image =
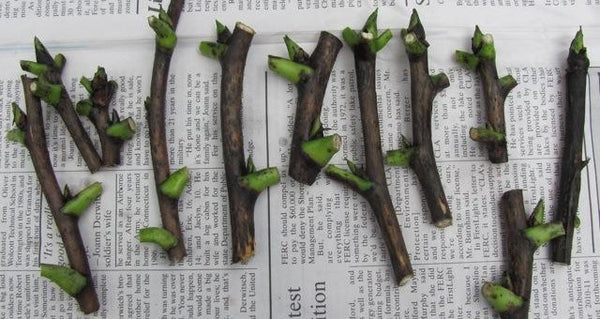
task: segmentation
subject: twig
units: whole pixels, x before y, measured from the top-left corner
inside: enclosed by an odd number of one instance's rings
[[[432,221],[439,229],[452,225],[452,217],[437,168],[433,149],[431,129],[432,105],[436,94],[449,86],[449,81],[445,73],[429,76],[428,55],[428,48],[429,44],[426,40],[425,32],[416,10],[413,10],[408,29],[402,29],[402,35],[410,65],[413,143],[411,146],[403,139],[404,149],[386,152],[386,164],[409,166],[414,170],[422,187],[430,212]]]
[[[413,272],[405,244],[387,186],[381,146],[375,82],[376,53],[384,47],[392,36],[389,29],[379,35],[376,24],[377,14],[377,9],[369,17],[362,31],[358,33],[348,28],[344,30],[343,35],[346,42],[351,46],[354,53],[357,82],[366,161],[366,167],[365,171],[356,167],[352,162],[348,161],[350,172],[332,165],[328,165],[325,171],[328,176],[350,187],[363,196],[369,203],[377,220],[389,252],[392,266],[397,284],[404,285],[413,277]]]
[[[496,55],[493,38],[491,34],[483,34],[477,25],[472,40],[472,48],[473,54],[462,51],[456,51],[455,56],[456,60],[472,71],[476,71],[479,73],[482,83],[487,111],[487,122],[486,127],[481,128],[471,128],[469,133],[472,140],[483,143],[487,146],[489,160],[493,163],[504,163],[508,161],[508,157],[504,108],[505,99],[509,93],[517,84],[516,80],[510,75],[498,78],[495,60]]]
[[[102,165],[102,161],[89,136],[83,127],[61,78],[62,71],[66,62],[66,58],[60,53],[54,59],[38,38],[34,39],[36,58],[37,62],[29,61],[21,61],[21,67],[24,71],[31,72],[39,77],[31,82],[31,90],[33,94],[39,97],[48,104],[54,106],[58,113],[60,115],[89,169],[93,173],[100,169]]]
[[[587,165],[588,160],[582,161],[582,147],[584,131],[585,115],[586,85],[588,68],[590,63],[584,46],[582,30],[580,28],[571,44],[568,57],[567,84],[567,105],[566,110],[564,146],[561,161],[561,173],[560,177],[558,207],[554,220],[562,222],[566,232],[566,236],[558,238],[553,241],[553,260],[561,263],[570,264],[572,248],[574,229],[578,223],[577,213],[581,181],[581,170]]]
[[[341,145],[341,137],[336,134],[324,137],[320,118],[324,95],[326,91],[328,81],[337,56],[342,46],[341,40],[327,32],[321,32],[319,40],[316,47],[310,56],[296,43],[289,36],[284,38],[287,47],[290,60],[269,55],[269,67],[277,73],[285,77],[297,86],[298,98],[291,148],[289,174],[294,179],[305,184],[312,185],[323,167],[328,163],[331,158],[339,149]]]
[[[482,294],[503,319],[527,319],[529,310],[529,304],[532,287],[532,278],[533,256],[538,247],[554,238],[565,235],[561,222],[544,223],[544,205],[541,199],[528,220],[526,217],[521,190],[512,190],[505,193],[501,199],[500,206],[505,222],[506,232],[504,238],[506,250],[509,258],[505,277],[501,285],[486,283],[482,289]]]
[[[13,141],[22,142],[29,151],[40,185],[60,234],[72,269],[85,277],[85,281],[78,280],[79,284],[72,289],[67,289],[61,285],[68,293],[75,296],[82,312],[87,313],[95,312],[99,308],[99,304],[89,266],[85,249],[77,223],[79,214],[101,193],[101,187],[97,183],[84,190],[76,196],[72,197],[67,187],[63,196],[53,170],[47,148],[40,100],[32,94],[30,88],[33,80],[24,75],[21,78],[23,85],[27,114],[26,116],[14,103],[13,107],[14,123],[18,127],[9,132],[8,139]],[[60,285],[60,280],[56,280],[57,275],[64,274],[66,268],[58,266],[50,267],[42,266],[42,275],[50,278]],[[67,277],[73,279],[72,275]]]
[[[247,263],[254,254],[255,245],[254,224],[254,208],[257,197],[266,188],[279,182],[279,174],[277,168],[267,168],[257,172],[250,157],[245,162],[242,125],[242,96],[244,72],[248,50],[255,32],[252,28],[240,22],[236,23],[234,31],[230,32],[228,28],[217,21],[217,42],[201,42],[199,51],[206,56],[218,59],[222,67],[221,88],[221,123],[223,151],[230,210],[230,219],[232,231],[232,263],[238,262]]]
[[[112,114],[112,118],[109,118],[109,105],[117,88],[117,83],[114,81],[108,81],[104,68],[99,67],[92,80],[82,77],[80,82],[86,89],[90,95],[89,99],[83,100],[77,103],[76,108],[77,113],[86,116],[91,120],[97,131],[100,141],[102,152],[102,161],[104,166],[115,166],[120,164],[120,151],[124,142],[132,137],[135,131],[135,123],[131,117],[121,121],[117,111],[113,109]]]
[[[185,167],[171,174],[169,164],[169,159],[166,136],[165,113],[165,104],[170,62],[177,40],[175,32],[183,6],[184,0],[171,0],[167,13],[161,8],[158,18],[153,16],[149,17],[149,23],[156,33],[156,48],[152,75],[150,96],[146,102],[147,116],[150,137],[151,155],[162,223],[165,229],[177,238],[177,244],[167,251],[170,259],[175,262],[182,260],[186,255],[183,237],[179,220],[178,207],[178,197],[169,196],[161,186],[165,183],[171,185],[177,186],[173,193],[181,194],[184,184],[190,179]]]

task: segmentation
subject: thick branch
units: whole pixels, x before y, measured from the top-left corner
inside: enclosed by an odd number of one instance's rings
[[[415,9],[411,18],[410,28],[402,31],[410,64],[411,84],[411,99],[413,142],[411,147],[412,151],[409,164],[416,174],[422,187],[430,211],[432,222],[438,227],[443,228],[452,225],[452,217],[439,175],[433,151],[431,124],[433,101],[438,92],[450,85],[448,79],[444,73],[433,76],[429,76],[428,57],[427,50],[428,44],[425,38],[425,33]],[[413,51],[412,47],[421,48]],[[418,41],[419,45],[415,45]]]
[[[59,230],[71,268],[87,278],[87,285],[75,296],[79,304],[81,311],[87,314],[98,310],[99,304],[89,266],[85,249],[77,223],[77,218],[62,213],[61,209],[66,201],[61,191],[53,170],[47,148],[43,121],[40,100],[31,93],[30,89],[31,79],[24,75],[22,77],[27,113],[25,132],[26,136],[25,144],[30,153],[37,177],[55,222]]]
[[[322,130],[315,135],[311,135],[311,128],[316,121],[320,122],[320,118],[323,101],[329,78],[337,56],[342,46],[341,41],[333,35],[327,32],[322,32],[316,47],[308,60],[303,50],[294,55],[294,61],[301,63],[306,63],[313,70],[312,74],[306,76],[297,83],[298,97],[294,128],[291,147],[290,160],[289,175],[296,180],[305,184],[312,185],[324,165],[319,164],[303,151],[302,147],[303,143],[322,137]],[[287,44],[292,40],[287,40]]]
[[[161,217],[164,228],[177,237],[177,244],[168,250],[169,258],[173,261],[177,262],[184,258],[186,254],[183,237],[179,220],[178,207],[178,200],[169,197],[160,191],[160,185],[170,176],[169,158],[166,137],[165,112],[166,90],[168,81],[170,62],[174,50],[161,47],[157,39],[152,77],[150,98],[147,107],[148,115],[147,115],[150,137],[151,154]],[[171,21],[173,32],[176,28],[183,5],[184,0],[174,0],[170,2],[167,14]]]
[[[373,186],[364,191],[348,183],[327,171],[329,176],[346,183],[360,193],[369,203],[377,220],[389,253],[397,284],[402,285],[408,282],[413,277],[413,272],[397,217],[388,191],[384,167],[380,135],[380,127],[377,106],[377,100],[375,87],[376,53],[381,47],[371,45],[373,39],[377,39],[377,29],[376,24],[377,10],[369,18],[363,30],[362,34],[368,33],[372,35],[356,40],[354,31],[350,30],[346,34],[345,39],[352,47],[354,53],[357,84],[361,116],[366,162],[364,173],[360,172],[361,178],[369,181]],[[357,169],[352,165],[353,174],[359,173]]]
[[[553,241],[553,261],[570,264],[574,230],[576,223],[581,181],[581,171],[588,162],[582,160],[582,145],[583,141],[585,117],[586,83],[589,64],[580,29],[572,44],[568,58],[568,68],[566,77],[567,87],[567,101],[565,113],[566,118],[564,144],[561,162],[561,172],[559,184],[559,195],[557,212],[554,220],[562,222],[566,232],[566,236],[558,238]]]
[[[58,59],[52,59],[48,51],[39,40],[35,38],[35,46],[37,62],[40,65],[45,65],[44,73],[38,74],[41,77],[34,83],[34,88],[40,88],[46,84],[55,85],[55,87],[60,88],[60,95],[56,103],[47,100],[49,104],[53,105],[64,122],[67,128],[89,169],[93,173],[100,169],[102,165],[102,161],[91,140],[84,128],[76,112],[71,99],[62,81],[61,76],[62,68],[65,62],[64,58],[60,54]],[[28,61],[21,61],[22,68],[26,71],[33,72],[27,65]],[[32,89],[33,93],[37,95],[42,94],[41,99],[46,100],[43,92],[37,92]],[[63,61],[58,64],[57,61]]]
[[[217,22],[218,44],[227,48],[217,55],[210,54],[200,51],[205,55],[218,58],[222,67],[221,90],[221,122],[223,153],[225,161],[226,182],[228,191],[229,204],[232,233],[232,263],[238,262],[247,263],[254,254],[255,244],[254,221],[254,206],[259,193],[267,187],[279,181],[279,175],[277,169],[267,169],[256,172],[254,165],[250,158],[246,164],[244,152],[244,143],[242,127],[242,97],[244,73],[247,56],[255,31],[239,21],[231,34],[225,26]]]

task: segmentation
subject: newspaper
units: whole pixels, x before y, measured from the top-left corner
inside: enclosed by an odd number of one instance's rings
[[[83,75],[91,76],[99,64],[120,86],[112,104],[122,115],[134,117],[139,132],[124,147],[121,166],[90,175],[54,109],[44,107],[48,147],[59,181],[75,191],[94,181],[102,182],[104,194],[79,221],[101,304],[99,312],[84,317],[74,300],[39,274],[39,263],[67,263],[63,247],[25,148],[0,140],[0,312],[2,318],[491,318],[496,315],[479,293],[484,281],[499,281],[506,264],[498,202],[502,192],[516,188],[523,189],[526,211],[531,211],[539,199],[544,199],[549,214],[555,213],[565,112],[565,73],[567,48],[579,25],[583,26],[591,63],[586,117],[584,153],[591,163],[583,170],[579,212],[581,226],[576,232],[571,267],[551,263],[547,246],[536,251],[530,314],[532,318],[599,318],[600,310],[600,222],[597,178],[600,155],[600,61],[594,52],[600,52],[600,1],[356,1],[186,1],[169,80],[166,121],[172,169],[187,165],[193,178],[180,201],[180,215],[188,256],[180,263],[173,265],[159,248],[138,242],[137,233],[140,228],[160,225],[143,102],[149,91],[154,41],[145,19],[161,1],[1,1],[0,6],[0,68],[0,132],[12,128],[10,102],[23,103],[18,60],[34,58],[32,40],[37,34],[53,53],[61,52],[69,59],[62,78],[74,101],[87,96],[77,80]],[[411,137],[409,64],[397,30],[407,25],[411,8],[418,8],[430,42],[429,58],[431,71],[447,73],[451,85],[435,98],[432,120],[434,152],[454,219],[453,226],[439,230],[430,223],[428,210],[415,174],[407,168],[386,167],[388,185],[415,271],[415,278],[404,287],[395,286],[385,245],[368,203],[357,194],[322,175],[310,188],[286,176],[297,93],[294,86],[267,69],[267,54],[286,56],[281,34],[288,33],[310,53],[322,29],[338,34],[346,25],[358,29],[375,6],[379,8],[379,27],[392,28],[395,37],[377,56],[377,89],[384,151],[399,147],[402,135]],[[219,110],[220,67],[216,61],[198,55],[198,41],[214,37],[214,18],[230,26],[239,19],[257,29],[245,71],[243,120],[246,152],[252,155],[257,167],[278,166],[282,182],[260,195],[255,209],[256,255],[248,264],[231,265],[231,239],[221,145]],[[512,74],[519,84],[506,99],[509,163],[489,164],[485,148],[467,138],[469,127],[486,123],[479,77],[452,61],[454,49],[468,50],[475,23],[495,37],[499,74]],[[343,148],[332,161],[343,166],[345,157],[363,164],[362,136],[352,53],[344,46],[332,72],[322,114],[324,126],[343,136]],[[98,141],[89,121],[82,120],[98,146]]]

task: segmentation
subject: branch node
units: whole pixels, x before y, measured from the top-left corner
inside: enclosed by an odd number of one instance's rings
[[[60,100],[62,90],[61,85],[57,84],[52,84],[50,83],[42,77],[37,80],[32,81],[31,86],[30,84],[30,89],[34,95],[38,97],[50,105],[57,106]]]

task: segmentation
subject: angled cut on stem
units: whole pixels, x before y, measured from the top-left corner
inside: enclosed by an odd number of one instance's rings
[[[269,56],[268,60],[270,69],[284,77],[296,85],[298,92],[298,97],[294,128],[291,147],[289,173],[292,178],[304,184],[312,185],[323,167],[328,163],[331,158],[341,147],[341,139],[339,135],[324,136],[323,129],[320,119],[323,101],[329,78],[338,54],[342,46],[341,40],[327,32],[321,32],[317,45],[311,55],[307,54],[301,47],[286,35],[284,40],[288,50],[289,59],[273,56]]]
[[[392,35],[388,29],[379,36],[376,23],[377,15],[377,10],[371,14],[360,33],[346,27],[343,33],[344,39],[354,52],[356,75],[366,161],[365,170],[361,169],[348,160],[349,172],[334,165],[328,165],[325,171],[329,177],[340,182],[356,191],[368,201],[378,222],[381,232],[386,244],[397,284],[404,285],[413,277],[413,272],[404,240],[387,186],[381,144],[376,92],[375,87],[376,53],[383,48]]]
[[[577,33],[571,44],[567,61],[568,65],[566,78],[567,86],[567,101],[565,113],[565,133],[563,151],[561,159],[561,173],[559,183],[559,190],[558,209],[555,215],[555,220],[562,223],[566,232],[566,236],[558,238],[553,241],[553,260],[561,263],[570,264],[574,232],[577,222],[577,213],[581,183],[581,171],[589,162],[582,160],[582,146],[584,133],[587,75],[590,62],[587,56],[587,51],[583,43],[583,34],[581,28]]]
[[[537,248],[554,238],[559,238],[565,234],[564,228],[560,222],[544,223],[544,207],[542,199],[538,204],[529,218],[526,217],[521,190],[512,190],[504,193],[501,199],[500,206],[505,226],[504,246],[508,255],[508,262],[506,274],[502,284],[486,283],[482,288],[482,293],[491,306],[498,312],[503,319],[528,319],[529,305],[532,288],[532,279],[533,257]]]
[[[41,265],[42,275],[54,281],[68,293],[76,298],[82,312],[88,314],[98,310],[99,304],[88,262],[85,248],[78,226],[78,217],[102,191],[98,183],[92,185],[75,196],[71,196],[66,187],[65,194],[61,193],[48,153],[40,100],[30,91],[33,80],[24,75],[21,78],[23,85],[27,115],[15,104],[13,104],[14,123],[16,128],[9,132],[8,139],[14,141],[20,142],[28,149],[40,185],[60,234],[69,260],[70,268],[58,266]],[[21,136],[15,140],[13,136]]]
[[[279,182],[279,173],[277,168],[268,168],[257,171],[250,156],[246,162],[244,153],[242,123],[242,97],[244,73],[247,55],[255,32],[252,28],[238,21],[232,32],[217,20],[217,42],[202,42],[199,49],[201,54],[219,60],[222,69],[220,102],[221,108],[221,124],[223,153],[225,161],[226,185],[227,183],[232,234],[232,263],[247,263],[254,254],[255,246],[254,221],[254,208],[257,197],[264,189]]]
[[[158,17],[152,16],[148,18],[149,25],[156,33],[156,43],[150,95],[146,102],[147,116],[150,138],[151,155],[162,223],[164,228],[172,234],[177,240],[176,244],[167,250],[170,260],[174,262],[180,261],[187,255],[180,224],[178,209],[178,197],[171,194],[181,194],[186,183],[189,179],[189,174],[185,167],[171,174],[169,162],[169,158],[166,135],[165,114],[166,91],[168,82],[170,62],[177,40],[175,32],[183,6],[184,0],[172,0],[166,13],[161,7]]]
[[[32,93],[48,104],[54,107],[64,122],[77,147],[89,169],[92,173],[98,171],[102,165],[102,161],[91,140],[84,128],[74,108],[73,103],[66,90],[61,78],[62,71],[67,59],[61,53],[53,58],[49,52],[36,36],[34,42],[36,57],[36,62],[32,61],[20,61],[21,67],[24,71],[37,75],[38,78],[31,81],[30,88]]]
[[[120,151],[124,142],[132,137],[135,132],[135,123],[131,117],[121,120],[117,111],[113,109],[111,117],[109,114],[109,105],[117,88],[117,83],[114,81],[108,81],[106,72],[103,67],[99,67],[91,80],[82,76],[80,82],[90,95],[88,99],[83,100],[77,103],[76,110],[78,114],[88,117],[95,127],[99,136],[102,152],[102,161],[104,166],[115,166],[120,164]]]
[[[413,10],[408,29],[403,29],[401,32],[409,60],[411,80],[411,102],[413,141],[411,145],[403,139],[403,149],[386,152],[386,163],[390,165],[397,165],[410,166],[417,176],[421,185],[430,211],[432,222],[436,227],[443,228],[452,225],[452,217],[436,164],[432,141],[431,124],[433,101],[437,93],[449,86],[449,80],[445,74],[429,75],[428,56],[428,48],[429,44],[426,40],[425,32],[416,10]]]
[[[496,64],[496,55],[493,38],[491,34],[483,34],[477,25],[472,40],[472,53],[457,50],[455,54],[455,59],[470,70],[478,72],[481,78],[487,112],[487,122],[485,127],[475,127],[471,128],[469,133],[471,138],[475,141],[483,143],[487,146],[489,160],[493,163],[504,163],[508,161],[504,107],[505,100],[509,92],[517,85],[516,81],[510,74],[498,79]]]

